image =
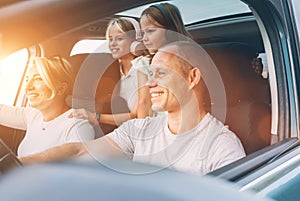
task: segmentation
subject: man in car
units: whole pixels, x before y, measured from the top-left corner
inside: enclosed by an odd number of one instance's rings
[[[109,134],[105,136],[92,141],[80,143],[71,143],[53,148],[38,154],[19,159],[25,164],[29,163],[42,162],[65,159],[72,156],[81,156],[89,153],[92,157],[100,160],[104,156],[124,156],[134,161],[152,164],[161,167],[168,167],[183,171],[199,174],[205,174],[230,163],[245,156],[245,153],[240,141],[236,135],[204,109],[202,93],[203,81],[202,72],[213,67],[213,64],[204,50],[198,44],[188,41],[181,41],[168,44],[160,49],[153,58],[150,70],[151,74],[151,78],[148,82],[149,90],[151,95],[152,109],[156,111],[166,111],[167,115],[160,115],[156,117],[148,117],[144,119],[134,119],[124,123],[118,128]]]

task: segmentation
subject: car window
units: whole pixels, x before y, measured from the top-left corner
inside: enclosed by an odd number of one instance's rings
[[[294,25],[296,26],[293,28],[298,29],[297,34],[298,32],[298,37],[300,37],[300,31],[299,33],[300,26],[299,28],[300,24],[300,11],[297,9],[296,8],[299,8],[300,4],[300,2],[296,0],[294,0],[292,1],[294,6],[292,7],[293,9],[294,7],[293,12],[295,16],[295,19],[296,23]]]
[[[227,1],[219,0],[213,0],[215,1],[207,0],[202,0],[200,4],[198,0],[191,0],[187,1],[177,0],[170,1],[165,1],[171,3],[175,5],[179,8],[183,18],[184,24],[190,24],[196,22],[219,17],[223,17],[236,14],[245,13],[249,13],[251,12],[248,6],[241,1],[233,0],[225,0]],[[130,16],[139,17],[141,12],[151,4],[147,4],[149,5],[145,5],[119,13],[118,14],[122,15],[126,15]]]
[[[178,6],[187,28],[192,35],[194,40],[206,50],[216,65],[222,79],[225,92],[215,93],[209,90],[209,95],[211,100],[207,100],[207,110],[227,125],[234,131],[242,141],[247,154],[251,153],[270,144],[271,128],[271,107],[269,83],[269,71],[266,56],[258,26],[248,6],[244,3],[238,0],[222,1],[203,1],[201,6],[194,6],[196,1],[184,2],[176,0],[169,2]],[[90,24],[80,33],[94,34],[91,38],[81,39],[73,46],[70,54],[72,62],[74,66],[81,66],[83,59],[87,57],[87,53],[110,53],[107,47],[107,40],[100,40],[105,38],[105,28],[110,18],[99,19],[95,24]],[[134,16],[139,18],[142,10],[150,5],[139,7],[115,14],[117,16]],[[251,63],[257,56],[260,58],[262,63],[262,69],[259,69],[260,73],[256,72]],[[231,16],[232,20],[225,23],[221,19]],[[236,29],[245,30],[243,35],[240,31],[232,32],[233,28]],[[210,24],[206,26],[205,20],[211,20]],[[215,94],[226,96],[218,99]],[[76,59],[75,55],[82,56],[81,59]],[[90,30],[98,30],[93,33]]]
[[[76,43],[72,49],[70,56],[79,55],[77,54],[95,53],[110,53],[110,49],[109,51],[108,46],[107,40],[100,40],[84,39],[86,40],[81,40]]]
[[[0,99],[0,103],[10,105],[14,105],[15,100],[20,86],[20,83],[22,79],[28,58],[28,53],[27,49],[23,49],[18,51],[11,54],[0,61],[0,92],[1,94]]]
[[[299,170],[300,172],[299,160],[299,156],[298,156],[293,159],[297,160],[298,157],[298,164],[294,165],[292,170],[286,170],[287,169],[292,167],[284,168],[285,172],[282,171],[280,174],[280,172],[276,175],[277,177],[273,176],[274,182],[267,187],[261,191],[260,192],[261,195],[270,197],[278,201],[281,201],[296,200],[299,195],[298,188],[300,184],[300,177]]]

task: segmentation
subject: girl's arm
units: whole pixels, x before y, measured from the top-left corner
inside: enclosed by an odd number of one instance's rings
[[[133,119],[137,117],[137,114],[134,112],[130,113],[112,114],[97,114],[84,109],[73,109],[73,111],[70,115],[69,117],[73,117],[77,118],[86,119],[91,122],[96,123],[102,123],[111,125],[115,125],[119,126],[120,125],[124,122],[128,120]]]
[[[148,86],[146,86],[146,82],[148,81],[148,76],[145,74],[139,71],[138,72],[138,84],[139,88],[138,91],[137,114],[137,118],[144,118],[147,116],[151,115],[151,99]]]
[[[113,114],[100,114],[100,118],[99,121],[101,123],[107,124],[120,126],[122,123],[127,121],[131,119],[133,119],[137,117],[136,113],[132,112],[133,113],[129,113]]]

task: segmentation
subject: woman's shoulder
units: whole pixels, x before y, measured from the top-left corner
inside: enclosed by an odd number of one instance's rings
[[[138,57],[137,57],[131,61],[133,65],[133,66],[137,66],[138,67],[142,65],[145,66],[149,66],[150,64],[150,58],[146,56],[140,56]]]
[[[70,117],[70,116],[74,109],[72,108],[70,108],[70,109],[61,114],[57,117],[55,118],[57,119],[61,119],[59,120],[67,122],[71,124],[78,123],[85,121],[86,120],[78,118],[72,117]]]
[[[22,108],[28,116],[37,117],[38,116],[42,116],[41,112],[37,109],[36,108],[28,107],[24,107]]]
[[[141,72],[149,77],[150,73],[149,72],[150,60],[151,59],[145,56],[140,56],[138,57],[133,60],[132,61],[132,67],[137,71]]]

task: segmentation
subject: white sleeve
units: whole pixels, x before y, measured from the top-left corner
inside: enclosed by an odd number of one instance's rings
[[[136,70],[144,74],[149,78],[150,76],[150,58],[144,57],[146,56],[142,56],[137,58],[136,58],[133,63],[134,68],[138,69]]]
[[[0,108],[0,124],[9,127],[19,129],[26,130],[27,126],[27,114],[29,113],[30,109],[21,107],[12,106],[2,105],[1,103]]]
[[[122,149],[123,153],[124,153],[131,158],[134,153],[134,143],[131,136],[130,137],[130,133],[134,134],[135,132],[132,126],[130,125],[134,125],[130,122],[133,120],[128,120],[130,121],[125,122],[119,127],[112,132],[107,135],[109,137]]]
[[[74,117],[74,123],[68,128],[66,138],[66,142],[80,142],[87,141],[95,139],[95,131],[93,127],[88,121],[89,120],[75,119]]]
[[[235,134],[230,131],[227,131],[227,132],[220,134],[216,140],[213,144],[210,150],[209,156],[207,162],[207,168],[211,171],[215,170],[226,165],[231,163],[245,156],[245,153],[242,145],[239,139],[235,135]]]

